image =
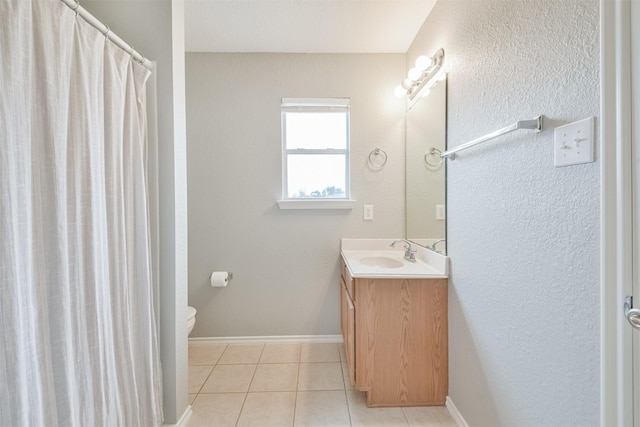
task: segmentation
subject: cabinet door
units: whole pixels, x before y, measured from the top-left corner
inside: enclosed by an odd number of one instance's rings
[[[343,283],[346,287],[349,295],[352,300],[356,299],[355,298],[354,293],[354,279],[352,278],[348,268],[347,268],[345,263],[342,257],[340,261],[341,263],[341,275],[343,280]]]
[[[357,329],[357,342],[356,378],[359,391],[367,391],[367,405],[372,406],[405,406],[444,405],[448,390],[448,360],[447,279],[356,279]]]
[[[343,279],[341,277],[341,326],[348,369],[349,371],[349,376],[352,386],[355,382],[355,308],[346,287]]]
[[[342,276],[340,279],[340,297],[341,327],[341,331],[346,353],[347,347],[347,334],[348,312],[348,305],[347,301],[349,298],[345,291],[345,286],[344,279]]]
[[[349,370],[349,377],[352,386],[356,385],[355,371],[355,307],[352,301],[348,296],[345,288],[344,292],[347,300],[347,342],[346,347],[347,363]]]

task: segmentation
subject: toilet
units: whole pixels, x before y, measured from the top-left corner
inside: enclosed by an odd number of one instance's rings
[[[197,311],[194,307],[188,306],[187,309],[187,322],[188,334],[189,336],[194,327],[195,323],[195,319]]]

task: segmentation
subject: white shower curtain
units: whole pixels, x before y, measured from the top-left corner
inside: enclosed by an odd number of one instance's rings
[[[0,0],[0,426],[154,426],[162,423],[160,366],[153,308],[146,166],[146,142],[145,84],[150,72],[113,44],[59,0]]]

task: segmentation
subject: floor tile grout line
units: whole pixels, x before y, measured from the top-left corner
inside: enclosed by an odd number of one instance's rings
[[[249,386],[248,384],[247,389],[244,393],[244,397],[242,405],[237,417],[235,425],[237,426],[238,423],[244,409],[244,406],[246,402],[251,385],[256,374],[258,365],[256,364],[251,380],[249,382]]]
[[[402,408],[401,406],[402,413],[405,419],[407,427],[411,427],[411,424],[406,413],[403,406]]]
[[[295,393],[294,405],[293,412],[292,427],[295,427],[296,415],[298,399],[298,390],[300,378],[300,367],[301,363],[302,353],[303,344],[301,342],[300,345],[300,351],[298,355],[297,372],[296,382]]]
[[[237,426],[245,406],[248,395],[250,389],[256,374],[260,359],[264,351],[265,345],[263,342],[262,347],[262,348],[258,357],[258,362],[257,360],[256,365],[253,374],[246,391],[244,397],[240,410],[237,416],[236,421],[234,425]]]
[[[347,396],[347,391],[345,388],[344,392],[345,402],[346,400],[347,413],[349,420],[349,425],[352,426],[353,424],[352,420],[350,407],[349,400]]]
[[[195,398],[194,398],[193,402],[194,404],[197,398],[198,400],[199,395],[200,395],[203,388],[209,378],[213,372],[213,371],[217,365],[217,363],[222,356],[226,350],[228,346],[229,345],[225,345],[224,349],[220,355],[216,360],[213,365],[202,365],[205,366],[211,366],[211,370],[208,375],[203,382],[201,386],[195,394],[196,394]],[[199,365],[194,365],[197,366]]]
[[[349,425],[353,427],[353,423],[351,413],[350,405],[347,393],[346,384],[344,376],[344,367],[342,361],[342,357],[340,353],[340,348],[338,348],[339,355],[340,361],[340,366],[341,376],[343,384],[344,390],[344,395],[346,403],[347,409],[347,413],[349,420]]]
[[[243,402],[236,418],[235,424],[233,425],[237,427],[238,424],[245,404],[248,396],[248,392],[246,393],[244,393],[244,397]]]
[[[211,366],[211,370],[207,376],[204,380],[201,386],[196,393],[195,392],[196,396],[194,399],[194,403],[198,397],[202,390],[204,386],[213,372],[214,369],[217,364],[217,363],[227,349],[229,345],[225,345],[224,349],[220,355],[213,364],[214,365],[193,365],[196,366]]]
[[[198,394],[199,394],[213,372],[213,370],[215,367],[215,365],[205,365],[211,367],[211,369],[209,373],[204,380],[197,393],[196,394],[196,399]]]

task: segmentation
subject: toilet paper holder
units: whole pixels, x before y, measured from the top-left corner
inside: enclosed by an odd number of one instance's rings
[[[228,279],[231,280],[233,277],[233,273],[229,271],[225,273],[229,274],[228,275]],[[225,271],[220,271],[216,270],[212,272],[209,277],[212,277],[210,276],[214,274],[213,273],[219,272],[223,272]]]
[[[227,287],[228,283],[233,277],[233,273],[225,271],[213,271],[210,276],[209,279],[212,287]]]

